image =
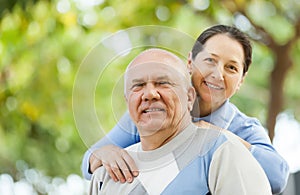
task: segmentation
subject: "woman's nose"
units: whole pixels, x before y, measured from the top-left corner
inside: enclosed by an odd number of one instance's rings
[[[215,79],[223,81],[224,79],[223,75],[224,71],[223,65],[221,63],[217,63],[219,64],[216,64],[216,67],[215,65],[212,71],[212,74],[211,74],[214,79],[215,77]]]

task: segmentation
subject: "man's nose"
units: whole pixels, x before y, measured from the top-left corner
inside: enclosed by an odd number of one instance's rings
[[[153,83],[149,83],[145,86],[142,98],[143,101],[145,101],[158,100],[160,97],[160,95],[157,89]]]

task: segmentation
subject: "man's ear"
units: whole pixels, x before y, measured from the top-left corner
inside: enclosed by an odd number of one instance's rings
[[[123,95],[126,102],[127,104],[128,102],[128,100],[126,95],[124,91],[124,94]]]
[[[196,98],[196,92],[194,88],[195,87],[190,86],[188,90],[188,94],[187,92],[188,98],[188,109],[190,112],[193,108],[194,103]]]
[[[187,62],[187,67],[190,74],[191,76],[192,72],[192,52],[189,52]]]

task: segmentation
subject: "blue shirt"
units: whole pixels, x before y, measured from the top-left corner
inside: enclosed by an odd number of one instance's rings
[[[252,146],[250,150],[252,154],[263,168],[269,180],[272,189],[272,193],[278,193],[282,192],[286,185],[289,174],[289,168],[287,163],[276,151],[272,145],[266,131],[259,121],[255,118],[249,117],[244,114],[234,105],[227,100],[220,108],[209,115],[201,118],[193,118],[193,121],[203,120],[211,123],[224,129],[226,129],[232,132],[251,144]],[[93,150],[105,145],[112,144],[124,148],[140,141],[140,139],[136,127],[130,118],[129,113],[126,112],[115,127],[103,138],[95,144],[85,153],[82,164],[82,171],[85,178],[90,180],[91,174],[89,171],[89,158]]]

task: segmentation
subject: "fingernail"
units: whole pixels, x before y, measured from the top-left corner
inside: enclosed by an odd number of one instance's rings
[[[132,177],[129,177],[127,180],[128,183],[131,183],[132,181]]]
[[[138,171],[133,171],[133,175],[136,176],[138,176]]]

